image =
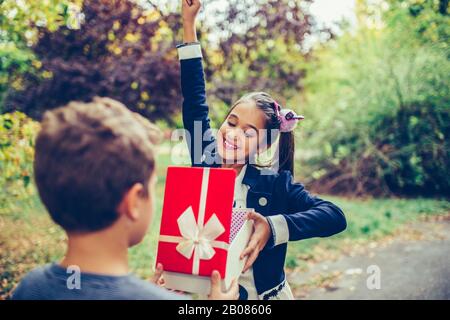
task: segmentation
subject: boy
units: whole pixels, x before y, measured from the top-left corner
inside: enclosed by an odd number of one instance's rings
[[[46,113],[42,122],[42,128],[36,140],[34,169],[36,182],[40,197],[54,221],[66,231],[68,238],[68,249],[62,261],[34,269],[24,277],[13,294],[13,299],[181,299],[185,296],[169,292],[155,285],[161,283],[162,265],[158,266],[151,283],[129,274],[127,248],[142,242],[152,218],[156,177],[155,171],[154,145],[159,139],[160,131],[141,116],[130,111],[119,102],[106,98],[95,98],[91,103],[73,102],[66,106]],[[235,281],[228,292],[222,293],[220,287],[220,276],[216,270],[212,275],[210,299],[237,299],[238,287]]]

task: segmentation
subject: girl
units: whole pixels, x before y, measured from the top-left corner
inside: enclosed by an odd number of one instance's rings
[[[346,228],[346,220],[343,213],[336,205],[310,195],[302,185],[293,181],[294,138],[293,133],[296,124],[301,118],[292,111],[284,109],[268,94],[261,92],[249,93],[234,103],[215,137],[211,132],[206,95],[201,48],[197,41],[195,21],[201,5],[200,0],[182,0],[184,43],[177,47],[181,66],[181,83],[184,100],[182,113],[184,125],[190,136],[188,144],[193,166],[228,167],[234,168],[238,174],[235,184],[235,207],[254,208],[256,213],[250,213],[248,218],[254,220],[254,232],[247,247],[241,255],[241,259],[247,258],[243,272],[239,279],[240,299],[294,299],[285,277],[284,266],[288,241],[293,241],[316,237],[327,237],[342,231]],[[258,147],[265,141],[268,148],[278,139],[279,171],[261,170],[254,164],[255,155],[267,149]]]

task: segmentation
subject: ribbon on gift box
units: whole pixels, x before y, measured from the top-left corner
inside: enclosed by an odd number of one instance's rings
[[[214,248],[218,248],[227,250],[229,246],[227,242],[215,240],[226,230],[221,223],[216,214],[212,215],[205,225],[204,223],[206,200],[208,190],[209,178],[209,168],[204,168],[203,173],[200,198],[198,217],[196,222],[193,209],[190,205],[180,216],[177,220],[178,226],[181,236],[160,235],[158,241],[174,243],[178,243],[176,250],[188,260],[193,256],[193,263],[192,274],[199,275],[199,270],[200,260],[210,260],[215,254]]]

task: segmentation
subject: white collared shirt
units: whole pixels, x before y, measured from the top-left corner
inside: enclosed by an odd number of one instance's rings
[[[240,172],[235,181],[234,202],[234,208],[247,208],[247,194],[250,187],[242,182],[248,165],[244,165]],[[254,279],[253,268],[251,268],[246,272],[240,275],[238,283],[247,291],[248,296],[248,300],[259,300],[260,298],[257,292],[255,283]],[[287,282],[287,280],[284,288],[278,292],[276,299],[293,299],[293,295]]]
[[[242,183],[244,178],[247,167],[247,165],[244,165],[241,170],[235,181],[234,200],[234,208],[246,208],[246,202],[247,195],[249,188],[249,186]],[[244,287],[248,294],[248,300],[258,300],[259,298],[256,289],[253,273],[253,268],[251,268],[245,273],[241,274],[238,281],[240,286]]]

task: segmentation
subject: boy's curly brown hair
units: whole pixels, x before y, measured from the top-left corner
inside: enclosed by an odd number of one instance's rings
[[[108,98],[95,97],[92,102],[72,102],[65,106],[46,112],[43,118],[40,132],[36,140],[34,170],[36,183],[42,200],[54,221],[67,231],[76,232],[84,232],[100,230],[109,226],[118,218],[117,208],[126,192],[136,183],[142,183],[146,190],[155,165],[154,147],[161,139],[161,131],[142,116],[132,112],[119,102]]]

